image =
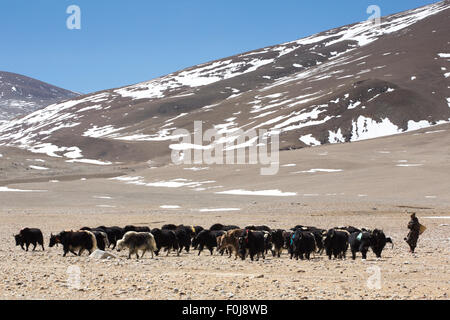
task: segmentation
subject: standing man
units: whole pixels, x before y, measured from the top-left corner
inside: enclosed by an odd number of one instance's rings
[[[420,224],[418,219],[414,213],[411,214],[411,219],[408,224],[408,229],[410,230],[407,236],[407,237],[403,239],[407,242],[410,247],[410,252],[413,253],[416,247],[419,236],[424,230],[421,233],[421,224]]]

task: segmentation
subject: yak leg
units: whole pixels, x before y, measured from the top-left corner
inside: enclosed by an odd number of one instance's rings
[[[365,249],[362,249],[361,251],[362,255],[362,259],[365,259],[363,260],[367,259],[367,251],[369,250]]]

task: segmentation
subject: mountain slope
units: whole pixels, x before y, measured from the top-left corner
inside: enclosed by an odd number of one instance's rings
[[[63,89],[51,85],[25,76],[13,73],[0,71],[0,120],[8,120],[23,115],[28,114],[38,109],[45,107],[52,103],[70,99],[77,97],[79,94]]]
[[[192,67],[160,78],[126,87],[99,92],[50,106],[0,127],[0,144],[65,158],[71,161],[101,160],[105,164],[120,161],[141,161],[165,159],[170,155],[174,129],[183,128],[193,132],[194,120],[203,121],[203,130],[214,127],[224,134],[228,134],[228,141],[235,142],[239,136],[236,130],[263,129],[281,131],[281,149],[292,149],[315,145],[356,141],[405,132],[448,122],[450,118],[448,21],[450,13],[449,0],[383,18],[381,28],[376,28],[368,21],[331,30],[299,40],[246,53]],[[177,145],[187,152],[194,147]]]

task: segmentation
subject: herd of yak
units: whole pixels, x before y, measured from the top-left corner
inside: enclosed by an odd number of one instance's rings
[[[274,257],[280,257],[283,249],[287,250],[291,258],[310,259],[311,253],[316,253],[320,254],[324,251],[329,258],[344,259],[349,246],[353,257],[351,258],[356,259],[356,253],[360,252],[365,260],[370,247],[377,258],[381,258],[381,254],[387,242],[393,244],[391,238],[385,236],[384,231],[377,229],[371,230],[364,228],[359,229],[351,226],[343,227],[336,227],[328,230],[312,227],[298,225],[288,230],[278,229],[272,229],[267,226],[248,226],[243,229],[233,225],[214,224],[208,229],[198,226],[190,226],[169,224],[152,230],[148,227],[127,226],[123,228],[102,226],[95,228],[84,227],[77,231],[63,231],[56,235],[51,234],[49,248],[59,244],[63,245],[64,257],[69,252],[79,256],[86,250],[90,253],[98,249],[104,251],[112,246],[112,250],[117,249],[118,251],[128,248],[129,252],[128,258],[135,254],[139,260],[139,250],[144,255],[146,251],[158,255],[161,249],[167,250],[167,256],[173,249],[179,256],[183,249],[188,253],[191,247],[198,250],[198,256],[206,247],[213,256],[214,247],[222,255],[226,252],[231,256],[234,252],[236,260],[239,256],[243,261],[248,255],[252,261],[264,256],[270,251]],[[40,229],[24,228],[15,237],[16,245],[27,251],[30,245],[34,246],[33,251],[38,244],[44,249],[43,235]]]

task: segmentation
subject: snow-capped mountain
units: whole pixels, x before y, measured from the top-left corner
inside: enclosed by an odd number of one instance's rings
[[[22,75],[0,71],[0,120],[8,120],[19,116],[28,114],[41,108],[48,106],[49,104],[77,97],[79,94],[63,89],[51,85]]]
[[[376,27],[371,20],[327,31],[298,40],[195,66],[151,81],[95,93],[52,105],[21,118],[0,126],[0,145],[7,145],[77,161],[92,159],[108,164],[112,161],[143,161],[168,156],[175,143],[173,133],[175,129],[184,128],[193,132],[195,121],[203,121],[204,130],[213,127],[229,135],[229,142],[238,139],[237,130],[266,129],[281,132],[280,149],[298,148],[329,143],[343,143],[402,133],[438,124],[450,122],[450,45],[448,34],[450,15],[450,2],[446,0],[427,6],[382,18],[380,27]],[[184,146],[187,150],[197,146]],[[258,138],[250,142],[258,144]]]

